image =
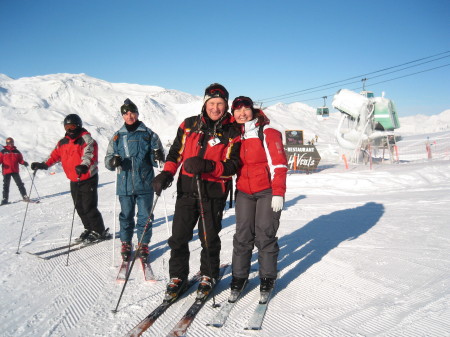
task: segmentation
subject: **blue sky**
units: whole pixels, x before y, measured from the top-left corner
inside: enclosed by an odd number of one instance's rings
[[[121,0],[82,0],[72,1],[50,0],[34,1],[18,0],[14,1],[0,0],[0,72],[14,78],[60,73],[82,73],[111,82],[132,83],[160,86],[202,96],[205,87],[214,82],[220,82],[229,88],[231,99],[239,95],[247,95],[268,105],[278,102],[289,103],[299,101],[315,107],[323,104],[322,96],[328,96],[327,105],[331,107],[332,96],[340,87],[358,90],[361,86],[360,75],[367,74],[366,88],[380,95],[382,91],[395,102],[400,117],[421,113],[429,116],[450,108],[450,0],[411,1],[401,0],[356,1],[244,0],[215,1]],[[423,58],[427,59],[388,70],[399,70],[407,66],[411,68],[382,76],[385,72],[371,73]],[[341,82],[314,92],[303,90],[355,77],[352,81]],[[272,100],[267,99],[299,91],[302,95],[282,97]]]

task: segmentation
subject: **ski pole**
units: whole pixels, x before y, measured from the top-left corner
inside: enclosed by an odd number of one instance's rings
[[[213,286],[215,285],[215,281],[212,277],[212,273],[211,262],[208,244],[207,239],[207,235],[205,221],[205,215],[203,201],[201,190],[200,179],[200,175],[199,173],[196,177],[197,186],[198,190],[199,200],[200,213],[202,226],[203,236],[205,244],[206,253],[208,262],[208,266],[211,277],[213,280]],[[215,298],[214,291],[212,295],[213,301],[212,307],[219,307],[220,305],[215,303]],[[199,222],[199,232],[200,230],[200,220]]]
[[[120,294],[116,307],[112,311],[112,313],[116,313],[125,289],[131,273],[135,262],[137,257],[140,253],[141,247],[141,243],[143,238],[146,233],[148,228],[152,221],[152,216],[157,202],[159,197],[157,194],[154,202],[149,216],[143,232],[141,237],[138,242],[138,247],[136,251],[135,252],[134,257],[131,264],[129,269],[126,275],[125,281]]]
[[[165,217],[166,223],[166,228],[168,236],[169,237],[171,236],[170,229],[167,212],[167,208],[166,203],[164,191],[162,191],[162,194],[164,206]],[[162,172],[161,161],[158,161],[158,166],[159,172]]]
[[[71,241],[73,229],[75,212],[77,203],[78,201],[78,195],[80,186],[80,176],[82,175],[78,175],[77,180],[77,188],[75,196],[74,204],[74,208],[73,212],[71,228],[70,232],[68,250],[67,255],[66,266],[68,266],[70,250],[71,246]]]
[[[167,241],[166,241],[164,250],[163,255],[169,250],[168,240],[171,236],[171,232],[169,224],[167,212],[167,208],[166,203],[164,190],[163,189],[162,194],[164,204],[164,208],[166,224],[167,237]],[[158,169],[160,173],[164,170],[163,169],[162,164],[160,160],[157,160],[158,164]],[[165,265],[165,258],[163,258],[163,269]],[[157,151],[155,150],[154,150],[155,152]]]
[[[115,245],[117,222],[117,203],[118,195],[116,194],[117,189],[117,185],[118,177],[120,173],[121,169],[121,166],[119,166],[118,168],[117,166],[117,171],[115,181],[114,194],[115,192],[114,212],[114,224],[112,248],[112,265],[114,268],[115,264]]]
[[[40,198],[40,196],[38,192],[35,183],[34,186],[36,193],[38,197],[38,201]],[[31,180],[31,175],[29,170],[27,166],[26,168],[28,173],[30,177]],[[30,193],[31,195],[31,191],[30,189]]]
[[[20,252],[19,250],[22,237],[25,221],[29,204],[29,202],[27,202],[26,208],[25,212],[22,226],[20,236],[18,245],[17,249],[16,254],[20,254]],[[32,177],[31,190],[30,188],[29,198],[30,198],[32,190],[34,183],[34,181],[37,170],[34,170],[34,172]]]

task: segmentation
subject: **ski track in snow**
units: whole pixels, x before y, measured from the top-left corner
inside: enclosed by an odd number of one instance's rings
[[[450,326],[449,296],[450,254],[449,215],[441,210],[450,204],[450,166],[448,162],[436,162],[423,172],[423,166],[411,166],[405,175],[405,166],[399,165],[384,172],[384,166],[372,171],[343,172],[341,168],[310,175],[289,175],[285,207],[279,231],[279,278],[261,330],[257,332],[243,330],[258,301],[259,289],[256,253],[252,258],[252,274],[244,295],[236,304],[224,326],[219,329],[205,325],[218,309],[213,309],[211,297],[188,330],[188,336],[200,337],[209,336],[383,336],[449,336]],[[17,246],[18,233],[23,221],[24,203],[8,205],[8,212],[0,215],[3,224],[6,218],[14,228],[1,241],[5,249],[0,252],[0,263],[4,266],[0,277],[1,291],[1,313],[4,336],[122,336],[146,316],[161,302],[168,275],[167,230],[162,206],[156,211],[151,244],[151,258],[158,283],[145,283],[140,265],[136,263],[116,314],[110,313],[117,303],[123,284],[115,281],[118,269],[118,255],[114,268],[111,261],[112,240],[71,252],[68,267],[66,254],[47,261],[29,255],[24,251],[38,251],[66,244],[73,207],[69,194],[56,192],[68,187],[62,183],[45,190],[42,203],[30,204],[19,256],[14,254]],[[165,336],[193,302],[195,287],[165,312],[143,336]],[[111,208],[114,175],[102,171],[99,204],[107,225],[112,228],[114,212]],[[222,238],[222,262],[230,262],[235,221],[234,209],[227,209],[224,215]],[[231,276],[229,272],[218,285],[214,300],[220,304],[227,300]],[[191,273],[197,272],[199,264],[199,244],[196,230],[191,246]],[[166,194],[168,214],[172,219],[174,203],[172,187]],[[81,231],[81,225],[77,217],[74,226],[74,237]],[[43,176],[40,182],[41,186],[56,177]],[[378,182],[382,174],[392,178]],[[119,251],[119,239],[114,245]]]

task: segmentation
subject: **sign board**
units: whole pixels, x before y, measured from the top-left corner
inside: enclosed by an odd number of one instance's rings
[[[303,145],[303,130],[285,130],[286,141],[286,145]]]
[[[316,169],[319,163],[321,158],[315,146],[313,145],[290,145],[288,144],[284,146],[286,154],[288,161],[288,168],[291,170],[303,170],[310,171]]]

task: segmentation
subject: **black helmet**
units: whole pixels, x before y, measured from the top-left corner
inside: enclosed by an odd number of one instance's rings
[[[80,117],[76,114],[70,114],[66,116],[64,120],[64,126],[68,124],[74,124],[78,126],[80,129],[82,126],[82,121]]]

